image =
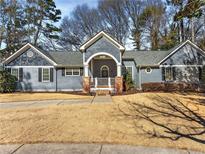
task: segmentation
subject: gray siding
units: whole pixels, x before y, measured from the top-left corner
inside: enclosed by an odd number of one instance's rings
[[[203,55],[202,57],[201,51],[199,51],[195,48],[189,44],[187,44],[184,46],[171,56],[165,61],[164,60],[163,64],[172,65],[201,65],[205,64],[205,59]]]
[[[118,61],[119,62],[121,62],[120,51],[117,47],[107,40],[107,39],[103,37],[97,41],[88,48],[86,49],[85,54],[85,60],[86,62],[89,58],[90,57],[94,54],[100,52],[105,52],[110,54],[114,56]]]
[[[55,86],[56,82],[55,84],[56,78],[55,74],[55,70],[54,68],[54,73],[53,77],[54,81],[52,82],[39,82],[38,79],[38,68],[36,67],[22,67],[23,69],[23,82],[17,82],[17,90],[20,91],[55,91]]]
[[[52,65],[39,54],[37,52],[30,48],[31,49],[29,49],[15,59],[6,65],[9,66],[48,66]],[[33,56],[31,57],[28,56],[28,52],[32,52],[33,54]]]
[[[192,66],[193,67],[185,66],[183,67],[176,67],[176,81],[179,82],[199,83],[199,70],[197,66],[196,67]]]
[[[57,69],[57,83],[58,91],[77,91],[83,88],[82,85],[83,87],[83,80],[82,76],[62,76],[62,73],[63,69],[59,69],[61,68]]]
[[[133,69],[132,68],[133,72],[133,79],[134,83],[138,89],[140,85],[139,84],[139,76],[138,69],[137,69],[134,61],[123,61],[123,67],[126,67],[131,66]]]
[[[53,77],[53,82],[39,82],[38,79],[38,68],[36,67],[22,67],[23,69],[23,82],[17,82],[17,91],[56,91],[56,87],[57,89],[57,91],[77,91],[82,89],[82,76],[62,76],[62,69],[58,69],[57,72],[54,68]],[[56,80],[56,72],[57,74],[57,83]]]
[[[140,70],[141,77],[140,82],[141,80],[141,83],[158,82],[162,82],[162,73],[161,68],[150,68],[153,70],[149,73],[146,72],[146,68],[144,68]]]

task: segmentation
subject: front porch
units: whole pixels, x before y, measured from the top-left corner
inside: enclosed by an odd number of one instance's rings
[[[113,92],[119,94],[117,93],[122,93],[123,82],[121,73],[122,59],[122,55],[125,50],[125,48],[119,43],[114,39],[107,34],[102,31],[101,31],[86,42],[80,47],[81,52],[82,50],[83,55],[84,77],[83,82],[83,86],[84,92],[88,93],[92,91],[99,91],[97,90]]]
[[[84,91],[87,92],[94,92],[96,93],[100,91],[100,93],[122,93],[122,81],[121,70],[121,66],[115,58],[105,53],[101,55],[95,55],[87,62],[87,66],[85,63],[84,66]],[[119,86],[120,84],[120,88]]]

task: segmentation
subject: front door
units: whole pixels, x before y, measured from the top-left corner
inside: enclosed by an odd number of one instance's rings
[[[104,78],[108,78],[109,74],[109,70],[108,66],[102,66],[101,69],[101,77]]]

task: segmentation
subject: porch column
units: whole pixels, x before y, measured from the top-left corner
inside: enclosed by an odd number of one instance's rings
[[[88,65],[84,65],[84,76],[87,77],[89,76],[89,69]]]
[[[123,78],[121,75],[120,77],[116,76],[115,79],[115,93],[118,94],[122,94],[123,90]]]
[[[118,63],[117,68],[117,76],[120,77],[121,77],[121,64],[119,65]]]
[[[83,92],[88,93],[90,92],[90,81],[91,83],[89,73],[89,69],[88,65],[84,65],[84,71],[83,84]]]
[[[115,93],[118,94],[122,94],[123,88],[123,79],[121,71],[121,64],[118,64],[117,67],[117,76],[115,78]]]

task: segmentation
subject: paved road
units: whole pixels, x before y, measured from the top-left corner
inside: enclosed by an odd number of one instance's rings
[[[110,145],[102,144],[104,145],[96,144],[27,144],[23,145],[17,144],[19,145],[0,145],[0,154],[203,154],[205,153],[185,150],[169,149],[162,148],[146,147],[138,146],[118,145]]]

